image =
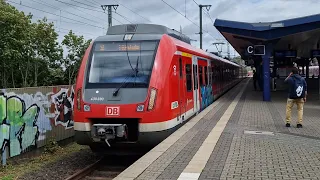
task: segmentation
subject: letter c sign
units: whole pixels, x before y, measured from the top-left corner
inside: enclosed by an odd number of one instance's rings
[[[252,54],[254,49],[253,46],[248,46],[247,48],[247,52],[250,54]]]

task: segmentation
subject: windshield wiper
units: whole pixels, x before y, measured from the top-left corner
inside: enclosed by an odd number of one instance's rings
[[[116,89],[113,93],[113,96],[117,96],[119,91],[123,86],[127,84],[127,80],[128,78],[133,76],[133,74],[135,78],[134,81],[134,86],[135,84],[136,78],[138,74],[139,70],[138,72],[139,59],[139,55],[137,58],[137,61],[135,69],[133,69],[128,53],[128,49],[126,48],[126,52],[128,63],[129,61],[130,66],[133,71],[133,72],[129,77],[128,75],[125,79],[117,89],[117,91]],[[127,41],[126,43],[126,47],[127,47]]]
[[[139,62],[138,64],[139,56],[137,59],[136,68],[135,66],[135,71],[130,75],[125,78],[125,79],[117,89],[117,91],[116,89],[113,93],[113,96],[117,96],[117,95],[119,91],[123,86],[127,84],[127,82],[128,78],[133,76],[135,77],[134,84],[135,86],[135,81],[139,71],[138,68]]]
[[[132,77],[134,75],[134,71],[130,76],[127,76],[117,89],[113,92],[113,96],[117,96],[119,91],[122,87],[128,83],[128,81],[127,83],[128,78]]]

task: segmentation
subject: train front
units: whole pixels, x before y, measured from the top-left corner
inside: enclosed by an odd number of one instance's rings
[[[89,145],[91,148],[102,145],[108,147],[116,146],[118,144],[134,144],[138,141],[139,135],[139,122],[145,115],[153,109],[156,96],[156,90],[149,87],[150,79],[159,41],[160,40],[153,37],[143,38],[143,35],[128,35],[107,35],[96,39],[91,48],[87,50],[87,54],[84,58],[77,78],[75,104],[74,108],[75,130],[75,139],[78,144]]]

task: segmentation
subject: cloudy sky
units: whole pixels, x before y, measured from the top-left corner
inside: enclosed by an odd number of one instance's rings
[[[45,16],[51,21],[55,23],[55,27],[59,33],[59,39],[60,43],[65,34],[71,29],[78,35],[82,35],[87,39],[93,39],[106,33],[108,22],[107,14],[102,9],[100,5],[119,4],[119,6],[113,14],[114,19],[112,21],[113,25],[132,23],[148,23],[159,24],[179,30],[181,26],[183,32],[196,41],[191,42],[193,45],[199,47],[199,30],[199,8],[197,4],[212,5],[209,11],[203,10],[203,27],[204,31],[203,40],[203,49],[211,51],[218,51],[214,45],[209,45],[215,42],[226,42],[219,32],[214,28],[213,23],[216,18],[236,21],[251,22],[263,22],[274,21],[310,15],[319,13],[320,0],[8,0],[6,1],[17,8],[17,9],[34,15],[34,19],[40,19]],[[222,49],[224,57],[227,53],[227,45],[218,46]],[[230,53],[231,57],[239,55],[230,46]]]

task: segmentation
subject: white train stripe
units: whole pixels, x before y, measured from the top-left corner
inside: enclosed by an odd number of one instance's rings
[[[167,121],[154,123],[140,123],[139,126],[139,131],[142,132],[148,132],[161,131],[165,130],[170,129],[178,125],[183,122],[181,118],[178,122],[177,117],[176,117],[172,119]],[[189,110],[185,113],[185,115],[184,119],[186,120],[190,118],[196,112],[193,112],[193,108]]]
[[[139,131],[142,132],[148,132],[161,131],[165,130],[170,129],[182,123],[182,119],[181,118],[178,122],[177,117],[167,121],[152,123],[140,123],[139,126]],[[75,122],[74,125],[74,130],[79,131],[91,131],[91,129],[92,123],[84,122]],[[190,118],[192,115],[196,113],[197,112],[193,112],[193,109],[191,109],[184,114],[185,115],[184,119],[186,120]]]

